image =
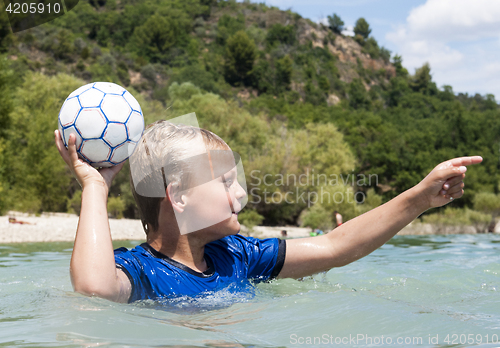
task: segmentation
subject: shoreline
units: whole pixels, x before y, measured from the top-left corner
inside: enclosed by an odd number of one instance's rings
[[[46,242],[73,242],[75,237],[78,223],[78,216],[74,214],[58,213],[43,213],[39,216],[18,212],[10,211],[4,216],[0,216],[0,244]],[[397,234],[400,235],[477,234],[474,226],[440,226],[416,222],[412,222]],[[113,219],[109,218],[112,240],[145,240],[145,234],[140,220],[132,219]],[[292,226],[255,226],[251,232],[243,225],[240,234],[260,238],[280,238],[282,229],[287,230],[287,238],[293,238],[308,237],[311,229]],[[17,223],[9,223],[9,217],[15,218]],[[500,222],[495,229],[495,233],[500,233]]]

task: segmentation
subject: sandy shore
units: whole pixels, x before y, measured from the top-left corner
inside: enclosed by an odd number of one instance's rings
[[[74,241],[78,220],[78,215],[59,213],[44,213],[40,216],[31,215],[17,212],[8,212],[6,216],[0,216],[0,244],[5,243],[38,242]],[[140,220],[122,219],[109,219],[111,232],[113,240],[145,240],[145,235]],[[271,227],[257,226],[251,233],[242,225],[242,234],[249,235],[260,238],[265,238],[280,237],[282,229],[286,229],[289,237],[295,238],[308,236],[310,228],[286,227]],[[18,223],[9,223],[9,217],[15,218]]]
[[[69,241],[74,241],[76,230],[78,223],[78,216],[73,214],[53,213],[44,213],[40,216],[35,216],[17,212],[10,212],[5,216],[0,216],[0,243],[38,242]],[[140,220],[120,219],[110,219],[110,226],[113,240],[144,240],[145,237]],[[23,224],[17,223],[9,223],[9,217],[13,217],[19,222],[23,222]]]
[[[31,215],[24,213],[14,212],[10,212],[5,216],[0,216],[0,244],[7,243],[40,242],[74,241],[78,220],[78,215],[59,213],[44,213],[40,216]],[[140,220],[122,219],[109,219],[111,232],[113,240],[145,240],[145,237]],[[437,230],[436,226],[414,222],[399,232],[399,235],[427,235],[439,233],[440,234],[475,234],[476,232],[474,228],[470,226],[451,226],[444,229]],[[310,229],[290,226],[277,227],[257,226],[250,232],[242,225],[241,234],[248,235],[259,238],[268,238],[281,237],[281,230],[286,229],[288,238],[297,238],[309,236]],[[9,222],[9,217],[13,217],[17,221],[22,223],[13,223]],[[496,227],[495,232],[500,234],[500,222]]]

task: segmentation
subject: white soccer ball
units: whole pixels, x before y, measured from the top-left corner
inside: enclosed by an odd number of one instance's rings
[[[70,134],[75,134],[77,150],[80,157],[95,167],[110,167],[126,160],[133,152],[144,131],[144,118],[139,103],[127,90],[117,84],[106,82],[96,82],[82,86],[70,94],[61,108],[58,119],[59,127],[63,142],[67,148]]]

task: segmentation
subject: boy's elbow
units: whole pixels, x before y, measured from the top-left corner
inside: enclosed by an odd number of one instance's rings
[[[115,292],[108,288],[101,286],[97,284],[88,284],[83,283],[83,284],[73,284],[74,291],[80,294],[91,297],[97,297],[114,301],[115,299]]]
[[[102,289],[96,286],[94,286],[87,284],[74,284],[73,288],[75,292],[86,296],[90,296],[103,297],[102,294]]]

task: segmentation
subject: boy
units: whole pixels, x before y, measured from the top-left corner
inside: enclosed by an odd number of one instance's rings
[[[96,170],[77,157],[74,135],[70,136],[68,149],[64,148],[59,132],[55,130],[55,141],[61,155],[70,168],[82,187],[82,207],[70,267],[71,278],[75,291],[87,295],[100,297],[119,302],[131,302],[142,299],[192,295],[252,280],[265,280],[275,278],[299,278],[348,264],[369,254],[385,243],[405,226],[429,208],[442,206],[463,195],[465,166],[479,163],[483,160],[479,156],[457,158],[441,163],[417,185],[387,203],[343,224],[329,233],[318,237],[282,240],[276,239],[259,240],[238,235],[240,225],[236,216],[245,203],[246,192],[235,178],[236,172],[210,154],[231,152],[229,146],[218,136],[206,130],[159,121],[146,130],[131,159],[132,189],[141,214],[147,242],[131,250],[122,248],[113,252],[106,207],[108,191],[112,180],[123,165]],[[187,161],[189,152],[203,153],[193,141],[197,137],[202,137],[208,159],[205,171],[187,170],[195,161]],[[153,167],[160,162],[161,176]],[[215,188],[223,184],[225,195]],[[212,175],[208,180],[202,177],[211,171]],[[213,173],[218,170],[223,174],[219,177]],[[191,192],[185,188],[196,187]],[[144,170],[140,175],[133,173]]]

